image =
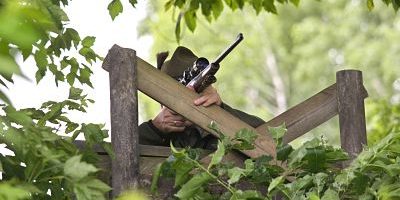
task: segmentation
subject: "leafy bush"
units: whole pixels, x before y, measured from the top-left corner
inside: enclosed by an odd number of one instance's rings
[[[246,199],[271,199],[278,194],[285,199],[310,199],[314,200],[343,199],[399,199],[400,189],[399,179],[400,171],[400,136],[399,132],[393,132],[372,148],[366,149],[353,161],[349,167],[342,169],[339,161],[344,161],[348,159],[347,153],[340,149],[330,146],[322,139],[317,138],[306,142],[295,150],[289,145],[282,143],[282,137],[286,131],[285,126],[268,129],[278,144],[278,155],[276,160],[269,156],[264,156],[254,159],[246,159],[242,168],[223,161],[223,157],[228,152],[234,149],[242,149],[241,143],[252,144],[253,137],[249,137],[245,140],[237,140],[238,135],[234,139],[224,137],[219,141],[218,148],[212,155],[211,161],[206,168],[200,161],[196,150],[192,149],[177,150],[172,147],[172,155],[157,168],[153,182],[153,191],[156,191],[158,177],[174,177],[177,192],[174,196],[180,199],[229,199],[233,200]],[[252,132],[241,129],[241,133],[250,136],[256,136]],[[213,130],[219,131],[214,125]],[[217,186],[221,189],[216,191]],[[235,140],[235,145],[231,144]]]
[[[102,145],[112,155],[110,145],[102,140],[108,136],[107,131],[102,129],[103,125],[93,124],[81,124],[71,121],[65,116],[64,110],[78,110],[84,112],[87,104],[91,99],[86,99],[86,95],[82,95],[82,90],[75,88],[71,88],[70,92],[69,99],[61,102],[45,102],[40,109],[32,108],[17,110],[10,106],[0,106],[4,112],[0,117],[0,143],[6,144],[8,149],[12,151],[14,155],[4,155],[0,154],[0,171],[2,174],[2,179],[0,183],[0,199],[25,199],[29,197],[31,199],[75,199],[104,199],[104,194],[111,188],[94,176],[99,170],[94,165],[98,160],[96,153],[92,149],[93,145],[98,144]],[[82,133],[84,134],[86,142],[86,148],[80,151],[73,142],[77,136]],[[63,137],[59,134],[71,134],[71,137]]]

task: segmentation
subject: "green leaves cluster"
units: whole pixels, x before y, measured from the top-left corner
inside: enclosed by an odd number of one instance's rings
[[[91,150],[95,144],[99,144],[107,150],[111,150],[110,145],[102,140],[108,137],[107,130],[103,130],[103,125],[95,124],[81,124],[72,121],[66,117],[65,111],[70,110],[76,110],[84,112],[88,105],[93,100],[88,99],[82,94],[82,90],[77,88],[70,88],[69,99],[59,102],[48,101],[44,103],[40,109],[31,108],[16,110],[11,106],[1,105],[4,115],[0,115],[0,144],[7,144],[6,148],[12,151],[14,155],[0,155],[0,170],[2,173],[2,179],[0,183],[0,187],[5,187],[0,192],[0,196],[8,196],[17,190],[21,190],[20,196],[14,198],[26,199],[26,197],[34,199],[75,199],[104,199],[104,194],[110,190],[109,186],[96,178],[96,173],[99,171],[94,164],[98,161],[97,154]],[[79,149],[73,142],[79,134],[83,134],[86,141],[86,147]],[[69,137],[60,135],[70,134]],[[25,188],[20,186],[25,184]]]
[[[211,161],[207,167],[199,161],[200,157],[193,149],[178,150],[171,146],[173,155],[160,165],[153,181],[153,190],[155,192],[158,176],[175,176],[176,197],[182,199],[271,199],[279,193],[285,199],[310,200],[369,199],[398,199],[400,188],[399,180],[400,174],[400,136],[399,132],[393,132],[372,148],[364,151],[354,160],[350,166],[344,169],[340,167],[340,162],[348,159],[347,154],[341,150],[328,145],[323,139],[316,138],[305,143],[297,149],[289,148],[287,144],[282,144],[282,138],[286,130],[284,125],[268,129],[276,141],[278,151],[286,151],[277,159],[281,162],[277,162],[271,157],[266,155],[256,159],[246,159],[242,166],[236,166],[223,159],[232,147],[226,138],[219,141],[217,150],[211,156]],[[211,126],[218,131],[216,126]],[[245,188],[242,183],[247,183]]]
[[[174,21],[176,18],[175,31],[176,40],[179,44],[182,34],[182,21],[184,21],[187,28],[192,32],[196,29],[199,13],[209,22],[216,21],[223,11],[226,6],[232,10],[230,11],[242,10],[247,7],[251,7],[255,11],[257,15],[261,12],[266,12],[276,14],[278,14],[277,4],[291,4],[297,7],[300,5],[300,0],[168,0],[164,5],[165,11],[174,10],[172,13]],[[120,1],[121,0],[113,0],[108,7],[110,15],[113,19],[124,10]],[[400,6],[400,1],[396,0],[381,0],[388,6],[392,5],[393,9],[397,12]],[[366,7],[371,11],[374,7],[374,0],[364,0],[366,4],[361,4]],[[136,2],[129,1],[134,6]],[[316,4],[320,0],[316,0]]]
[[[21,53],[24,61],[32,55],[37,65],[36,80],[38,82],[50,71],[54,77],[55,83],[67,81],[73,87],[75,80],[92,87],[89,76],[92,72],[87,64],[79,61],[79,58],[66,55],[70,51],[76,50],[88,64],[101,58],[92,49],[95,37],[85,37],[82,41],[78,32],[72,28],[66,28],[64,25],[69,21],[68,17],[61,7],[68,5],[68,0],[36,0],[32,1],[20,0],[16,1],[10,0],[4,0],[0,5],[0,36],[0,62],[2,65],[0,68],[0,84],[7,87],[7,83],[13,83],[12,75],[16,75],[23,76],[19,67],[16,61],[16,56]],[[3,91],[0,91],[0,99],[10,104],[10,100],[5,96]]]

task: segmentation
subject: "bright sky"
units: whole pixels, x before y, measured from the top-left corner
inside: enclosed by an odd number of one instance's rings
[[[134,10],[127,1],[121,1],[124,3],[124,12],[112,21],[107,9],[108,4],[111,0],[75,0],[70,3],[66,10],[70,20],[69,26],[75,28],[80,34],[81,38],[88,36],[96,36],[96,42],[93,48],[100,56],[105,57],[108,51],[114,43],[122,47],[130,48],[136,50],[137,55],[147,60],[149,50],[152,40],[150,36],[138,38],[136,30],[138,23],[145,15],[146,1],[140,1]],[[44,101],[55,100],[62,101],[68,97],[69,84],[61,83],[57,89],[54,82],[54,78],[51,73],[36,86],[35,75],[36,68],[32,57],[25,62],[21,63],[23,72],[30,80],[15,78],[15,84],[10,86],[7,94],[16,108],[39,107]],[[106,123],[106,128],[110,130],[109,82],[108,73],[101,68],[101,61],[94,64],[92,69],[94,73],[91,78],[94,88],[86,87],[84,91],[89,94],[89,98],[95,100],[95,104],[89,106],[87,114],[77,113],[72,113],[70,118],[78,122]]]

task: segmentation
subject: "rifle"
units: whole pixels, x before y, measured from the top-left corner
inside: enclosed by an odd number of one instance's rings
[[[178,78],[178,81],[187,86],[193,87],[197,93],[201,92],[207,87],[212,84],[216,82],[216,77],[214,76],[219,69],[219,63],[239,44],[243,39],[243,34],[239,33],[235,41],[217,57],[215,61],[211,63],[204,57],[200,57],[194,62],[193,66],[185,70],[181,77]]]

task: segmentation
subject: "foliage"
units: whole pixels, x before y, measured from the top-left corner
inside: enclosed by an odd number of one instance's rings
[[[369,100],[366,105],[368,115],[367,116],[367,123],[368,141],[368,145],[371,146],[378,142],[383,138],[390,132],[400,132],[400,104],[391,103],[386,100]]]
[[[0,84],[5,87],[13,82],[13,75],[24,77],[16,61],[21,55],[24,61],[31,55],[34,59],[37,67],[36,78],[37,83],[50,71],[54,78],[56,85],[60,82],[67,82],[71,87],[68,99],[60,102],[51,101],[43,103],[41,108],[27,108],[18,110],[13,107],[10,100],[5,96],[3,90],[0,90],[0,99],[7,104],[1,104],[0,121],[0,144],[6,144],[12,155],[0,155],[0,170],[2,177],[0,183],[0,199],[104,199],[104,194],[111,188],[95,177],[98,170],[94,165],[97,161],[97,155],[92,150],[93,145],[98,144],[103,146],[111,155],[111,147],[102,140],[109,136],[100,124],[82,124],[69,120],[67,113],[71,111],[85,112],[89,103],[94,102],[82,94],[82,89],[73,87],[78,80],[82,85],[92,86],[90,79],[92,72],[89,65],[101,58],[91,49],[96,38],[89,36],[82,39],[76,30],[67,27],[68,17],[63,10],[64,6],[68,5],[69,0],[1,0],[0,5],[0,56]],[[73,143],[76,137],[82,133],[86,140],[85,149],[78,149]],[[70,56],[75,53],[81,56]]]
[[[69,83],[72,87],[77,79],[82,84],[91,86],[90,77],[91,71],[88,65],[100,58],[92,49],[95,38],[90,36],[86,37],[83,40],[75,29],[64,27],[68,21],[68,17],[61,7],[68,5],[68,0],[37,0],[33,1],[19,0],[4,0],[0,5],[0,36],[0,61],[3,65],[0,69],[0,84],[7,87],[6,82],[13,83],[12,75],[16,75],[23,76],[19,67],[16,61],[17,55],[22,54],[23,60],[26,60],[29,56],[33,56],[37,66],[36,81],[38,82],[45,76],[48,71],[52,72],[56,85],[60,81]],[[85,62],[80,62],[78,57],[69,56],[68,53],[71,54],[70,50],[78,51],[81,56],[87,61]],[[4,94],[4,92],[0,91],[0,99],[9,103],[11,103]]]
[[[218,19],[225,7],[227,7],[234,11],[238,9],[242,10],[246,7],[252,7],[257,15],[261,12],[267,12],[275,14],[278,14],[277,4],[288,4],[290,3],[298,7],[300,3],[300,0],[216,0],[212,1],[208,0],[169,0],[163,4],[166,12],[172,8],[174,9],[173,15],[177,14],[178,15],[173,17],[176,18],[175,33],[176,39],[179,43],[180,37],[181,39],[182,20],[184,20],[186,26],[192,33],[197,28],[198,12],[202,14],[208,22],[216,21]],[[113,19],[124,10],[120,0],[112,0],[108,7],[110,15]],[[400,1],[392,0],[381,0],[388,6],[392,5],[393,9],[397,12],[400,6]],[[366,7],[371,11],[375,8],[374,0],[366,0]],[[136,3],[136,1],[130,1],[133,7]]]
[[[101,144],[112,155],[111,149],[108,143],[103,142],[103,139],[108,137],[107,131],[102,129],[103,125],[93,124],[81,124],[71,121],[64,115],[66,110],[79,110],[84,112],[90,99],[86,99],[86,95],[82,95],[82,90],[75,88],[71,88],[70,92],[69,99],[61,102],[45,102],[40,109],[30,108],[17,110],[10,106],[3,105],[2,108],[5,114],[0,116],[0,143],[6,144],[8,149],[12,151],[15,155],[0,155],[0,163],[2,175],[2,185],[5,189],[0,191],[0,196],[5,195],[10,195],[15,190],[21,190],[21,199],[23,194],[28,194],[29,198],[38,199],[79,199],[104,199],[103,194],[110,190],[107,185],[95,177],[97,171],[99,170],[92,164],[98,161],[96,153],[91,150],[95,144]],[[86,141],[86,149],[80,150],[72,143],[81,132],[84,136]],[[59,134],[72,134],[72,137],[63,137]]]
[[[282,134],[287,130],[283,126],[269,129],[274,133],[278,147],[278,151],[288,152],[278,158],[279,162],[268,156],[263,156],[259,158],[245,160],[243,167],[234,166],[225,161],[220,162],[225,154],[234,148],[229,148],[229,140],[220,140],[218,148],[212,156],[211,162],[206,167],[200,162],[195,150],[191,149],[177,150],[172,147],[172,154],[159,168],[156,175],[175,177],[175,187],[177,192],[174,196],[180,199],[271,199],[279,192],[284,199],[320,199],[324,200],[333,199],[373,199],[395,199],[399,197],[400,185],[399,186],[400,136],[399,132],[393,132],[372,148],[364,150],[347,168],[342,169],[338,168],[338,161],[344,161],[348,158],[346,153],[327,144],[324,140],[316,138],[305,143],[297,149],[287,151],[288,147],[281,142]],[[248,187],[243,187],[242,183],[250,183]],[[220,190],[214,190],[219,186]],[[154,187],[157,184],[153,182]]]

